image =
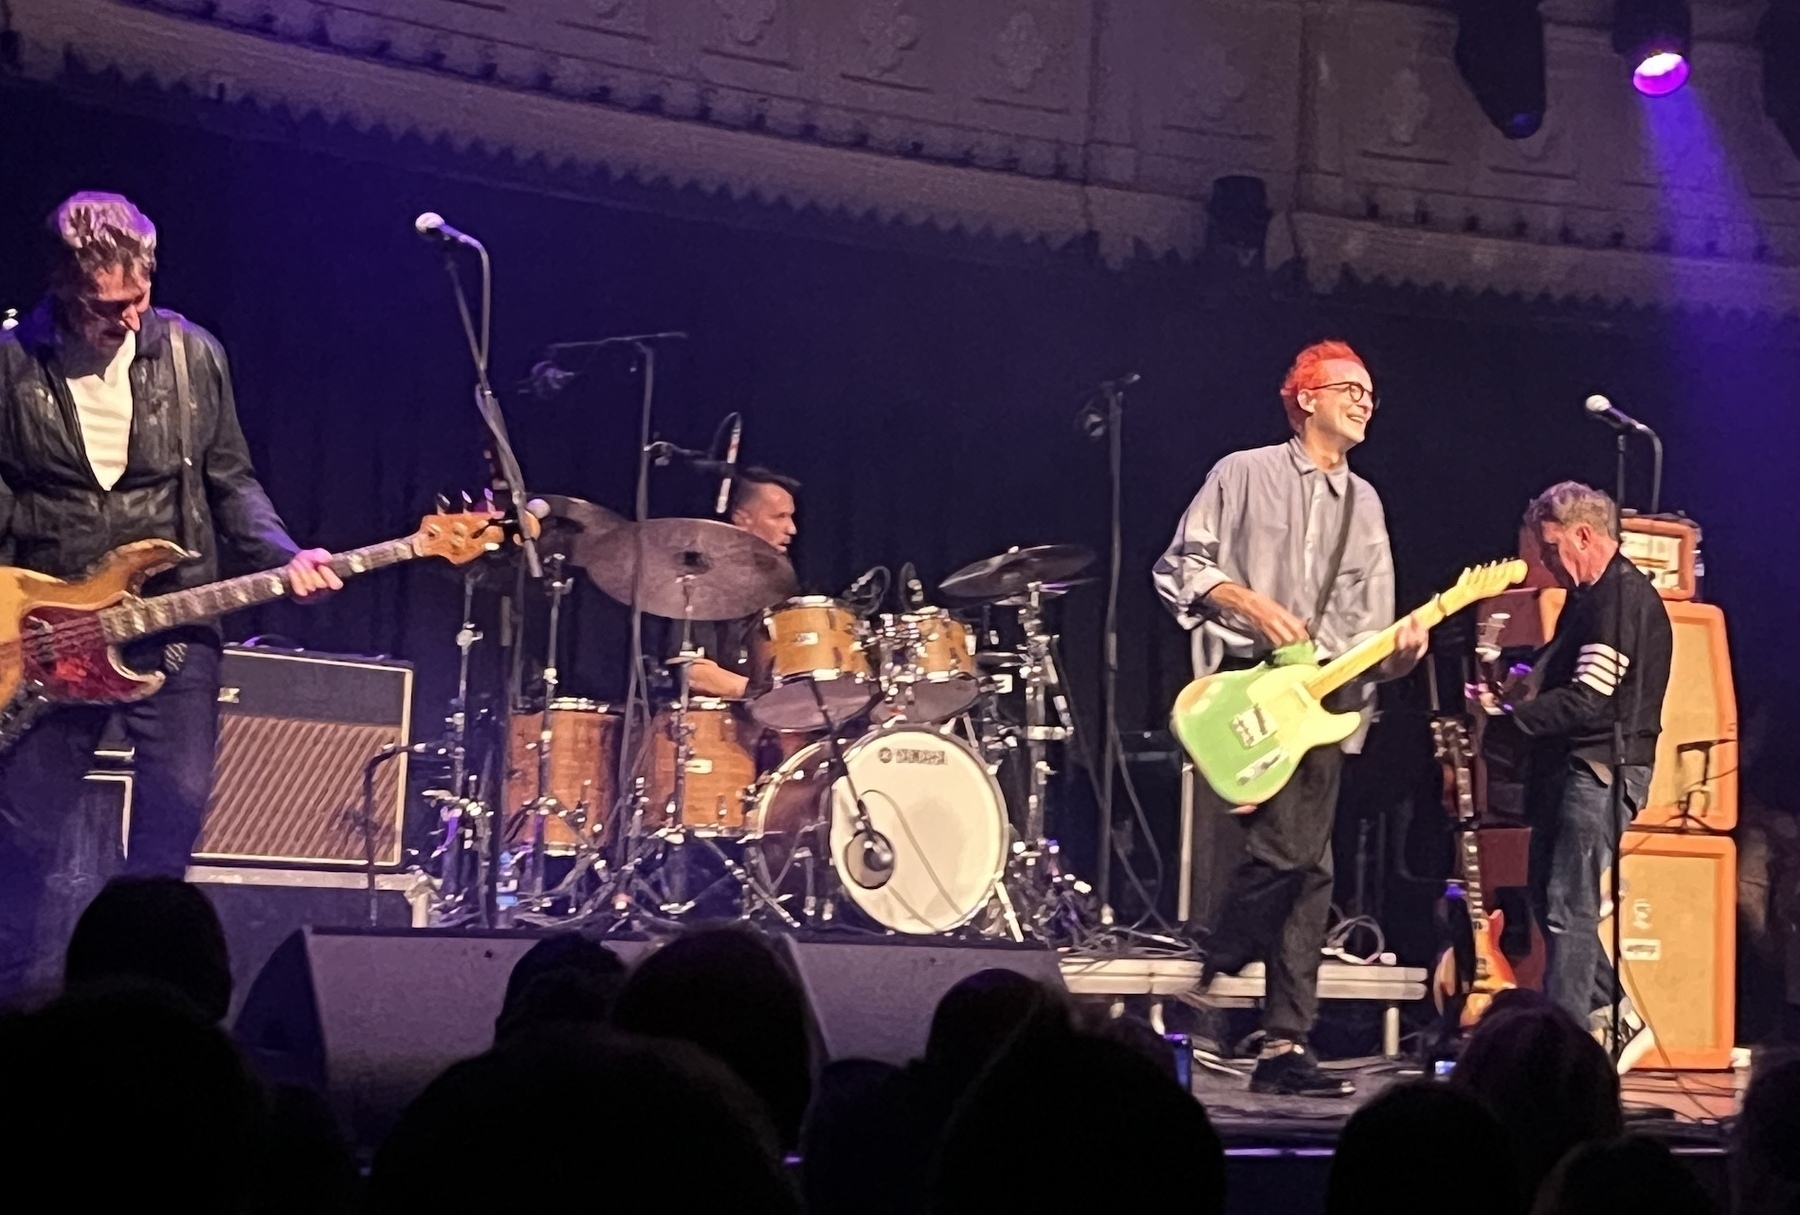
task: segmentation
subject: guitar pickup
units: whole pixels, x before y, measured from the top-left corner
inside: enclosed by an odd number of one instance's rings
[[[1274,731],[1274,724],[1261,704],[1254,704],[1231,719],[1232,728],[1243,746],[1247,748],[1255,747],[1267,739]]]
[[[1239,772],[1236,778],[1238,784],[1247,785],[1286,759],[1285,748],[1278,747],[1273,750]]]

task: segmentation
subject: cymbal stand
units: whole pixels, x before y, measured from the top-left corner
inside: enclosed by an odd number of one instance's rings
[[[837,782],[841,780],[851,799],[854,831],[844,859],[849,879],[866,889],[878,889],[889,881],[892,875],[895,855],[891,841],[874,827],[869,811],[849,772],[838,733],[841,722],[835,720],[827,708],[818,681],[809,679],[808,683],[825,729],[828,771],[831,778],[824,801],[826,820],[819,838],[825,848],[829,848],[831,817],[835,812]]]
[[[468,765],[469,693],[472,649],[485,638],[474,619],[475,590],[481,574],[473,564],[464,571],[462,622],[454,640],[459,652],[457,690],[446,718],[448,773],[447,787],[424,790],[423,799],[438,810],[441,837],[431,859],[438,863],[439,877],[433,909],[433,922],[451,922],[481,917],[485,909],[480,897],[486,886],[486,863],[492,820],[487,804],[478,797]]]
[[[1060,939],[1068,934],[1057,925],[1081,918],[1080,906],[1087,892],[1085,883],[1062,871],[1059,844],[1048,836],[1046,807],[1049,778],[1056,773],[1049,760],[1049,744],[1069,744],[1075,737],[1074,721],[1064,694],[1055,654],[1056,635],[1047,628],[1044,618],[1045,589],[1042,583],[1032,583],[1017,610],[1024,637],[1020,678],[1024,685],[1025,722],[1023,733],[1028,774],[1025,837],[1014,847],[1013,881],[1021,909],[1026,913],[1036,934],[1045,939]],[[1055,725],[1050,722],[1050,710],[1055,709]]]
[[[545,665],[542,676],[544,703],[537,749],[537,793],[526,808],[530,814],[526,861],[521,879],[518,908],[527,911],[541,910],[546,901],[545,880],[546,823],[549,817],[564,809],[551,791],[553,768],[554,733],[551,706],[557,698],[560,682],[558,666],[562,600],[573,590],[573,579],[565,574],[566,557],[561,551],[553,550],[543,556],[546,590],[549,598]]]

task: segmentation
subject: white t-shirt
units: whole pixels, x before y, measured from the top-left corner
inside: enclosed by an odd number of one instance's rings
[[[129,370],[136,353],[136,333],[129,333],[107,366],[97,373],[68,378],[67,383],[75,404],[88,461],[101,488],[109,491],[123,474],[127,464],[133,405]]]

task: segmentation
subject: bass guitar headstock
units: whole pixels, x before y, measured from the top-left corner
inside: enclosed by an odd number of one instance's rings
[[[411,540],[418,555],[442,558],[454,565],[464,565],[500,548],[506,534],[503,517],[489,498],[478,504],[464,493],[461,511],[452,512],[448,500],[440,496],[438,512],[423,517]]]

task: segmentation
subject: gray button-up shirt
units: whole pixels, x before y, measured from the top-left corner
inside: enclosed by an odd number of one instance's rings
[[[1215,672],[1225,657],[1259,658],[1269,653],[1269,645],[1253,628],[1205,599],[1214,588],[1229,580],[1270,597],[1305,622],[1313,615],[1339,533],[1346,491],[1354,480],[1350,531],[1334,589],[1313,637],[1322,660],[1337,655],[1395,620],[1393,565],[1382,505],[1374,487],[1342,466],[1327,473],[1316,466],[1295,437],[1284,444],[1236,452],[1219,461],[1180,521],[1173,541],[1152,569],[1155,588],[1183,627],[1192,630],[1195,677]],[[1361,690],[1365,727],[1344,742],[1346,751],[1360,751],[1374,688],[1366,683]]]

